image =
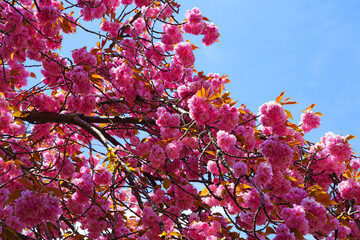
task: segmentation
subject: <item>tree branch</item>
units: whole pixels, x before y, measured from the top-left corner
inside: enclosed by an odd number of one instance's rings
[[[49,123],[47,122],[61,123],[78,124],[76,119],[80,118],[88,123],[109,123],[132,124],[153,125],[157,125],[154,119],[147,118],[143,119],[132,117],[128,117],[106,116],[85,116],[81,114],[71,113],[57,113],[41,112],[31,111],[29,112],[24,112],[18,119],[29,122],[34,124]]]

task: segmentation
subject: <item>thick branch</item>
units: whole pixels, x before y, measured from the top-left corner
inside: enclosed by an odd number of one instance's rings
[[[18,118],[25,121],[36,124],[51,122],[60,123],[78,124],[76,119],[80,118],[88,123],[112,123],[129,124],[156,125],[155,120],[146,118],[147,119],[143,119],[132,117],[128,117],[106,116],[85,116],[80,114],[72,113],[58,113],[40,112],[32,111],[30,112],[25,112]]]

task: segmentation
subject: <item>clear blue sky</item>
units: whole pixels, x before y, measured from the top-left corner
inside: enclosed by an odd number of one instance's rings
[[[360,0],[337,1],[331,0],[273,0],[269,1],[249,0],[184,0],[180,2],[182,6],[179,20],[183,20],[185,11],[195,6],[199,7],[203,14],[217,25],[221,34],[220,43],[216,43],[210,47],[201,46],[199,39],[195,41],[201,49],[195,52],[197,58],[195,64],[197,70],[230,75],[231,83],[227,85],[227,90],[231,91],[233,99],[245,104],[256,114],[261,103],[275,99],[282,91],[286,91],[286,96],[300,103],[286,108],[292,112],[295,124],[299,122],[301,111],[313,103],[318,105],[313,109],[324,114],[321,127],[307,134],[306,139],[316,142],[328,131],[344,135],[351,134],[359,136],[350,142],[358,155],[360,151],[360,129],[358,125],[360,117],[360,80]],[[89,39],[87,34],[82,34],[79,29],[79,34],[64,37],[64,51],[85,46],[95,46],[97,39]]]
[[[273,0],[269,1],[249,0],[200,0],[196,1],[182,1],[182,12],[195,6],[199,7],[203,14],[217,25],[221,34],[220,41],[211,47],[202,47],[196,52],[197,58],[195,63],[198,70],[228,74],[232,83],[228,84],[227,89],[231,91],[233,99],[245,104],[253,111],[257,112],[259,106],[263,103],[276,98],[282,91],[286,91],[286,96],[291,97],[300,104],[286,107],[292,112],[295,124],[300,120],[301,111],[313,103],[317,104],[314,110],[324,114],[321,127],[307,134],[307,140],[316,141],[328,131],[345,135],[350,134],[357,135],[358,138],[350,141],[358,155],[360,151],[360,129],[359,125],[360,113],[360,13],[360,1],[356,0],[339,1],[309,0]]]

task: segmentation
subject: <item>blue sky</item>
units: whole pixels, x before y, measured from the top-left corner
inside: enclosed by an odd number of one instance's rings
[[[202,47],[196,52],[197,58],[195,65],[198,70],[228,74],[231,81],[226,88],[231,91],[233,99],[245,104],[256,113],[260,104],[274,99],[283,91],[287,91],[285,96],[291,97],[300,104],[286,107],[293,115],[295,124],[299,122],[301,111],[313,103],[317,104],[314,110],[324,114],[321,127],[305,135],[307,139],[316,142],[328,131],[344,135],[351,134],[359,137],[350,141],[358,155],[360,151],[360,129],[358,124],[360,115],[359,105],[360,101],[360,14],[360,1],[352,0],[343,1],[307,0],[274,0],[270,1],[248,0],[226,0],[222,1],[208,0],[182,1],[182,12],[195,6],[199,7],[203,14],[217,25],[221,34],[220,42],[210,47]]]
[[[225,87],[232,93],[233,99],[247,105],[253,112],[257,113],[259,106],[265,102],[275,99],[282,91],[286,91],[286,97],[291,97],[300,104],[286,107],[293,115],[295,124],[299,122],[301,111],[313,103],[318,105],[313,109],[324,114],[321,127],[312,131],[306,135],[306,139],[316,142],[328,131],[345,135],[350,134],[359,136],[350,142],[358,155],[360,151],[360,129],[358,125],[360,114],[358,103],[360,103],[360,38],[360,1],[356,0],[339,1],[327,0],[274,0],[270,1],[248,0],[197,0],[189,1],[180,1],[182,8],[177,20],[183,20],[185,11],[195,6],[199,7],[203,14],[217,25],[221,34],[220,43],[216,43],[210,47],[202,46],[200,37],[195,38],[188,36],[201,48],[196,51],[196,69],[200,71],[227,74],[232,82]],[[95,46],[97,39],[92,38],[78,30],[77,34],[64,37],[64,51],[85,46]]]

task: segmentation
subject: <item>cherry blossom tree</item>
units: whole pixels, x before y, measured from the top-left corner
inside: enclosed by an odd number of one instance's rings
[[[296,103],[282,94],[272,101],[263,104],[256,113],[230,99],[230,93],[225,91],[228,76],[196,70],[194,51],[198,48],[187,39],[189,35],[196,35],[205,46],[213,45],[219,38],[218,27],[203,16],[198,8],[187,11],[185,16],[178,16],[180,4],[171,0],[2,0],[0,4],[0,230],[2,239],[267,239],[283,240],[302,239],[309,234],[318,239],[360,239],[360,185],[358,181],[360,164],[348,142],[353,136],[349,135],[345,137],[328,132],[316,145],[304,139],[305,134],[320,125],[320,113],[313,112],[314,104],[303,110],[300,123],[293,123],[291,113],[284,107]],[[78,30],[100,39],[96,46],[73,49],[69,56],[59,54],[63,39]],[[83,27],[88,20],[100,24],[98,29]]]

